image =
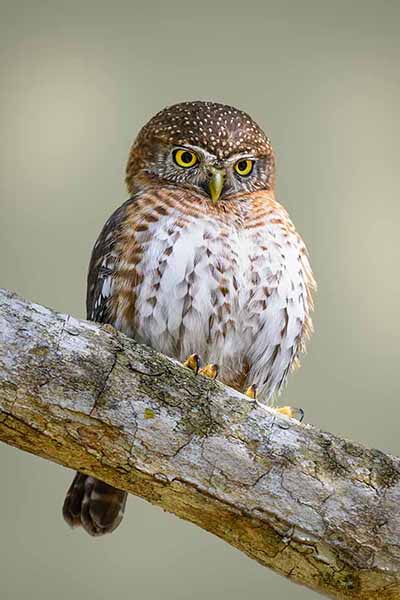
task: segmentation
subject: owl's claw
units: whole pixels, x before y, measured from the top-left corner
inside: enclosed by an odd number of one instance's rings
[[[216,379],[219,373],[219,366],[216,364],[210,363],[201,368],[200,369],[201,362],[198,354],[194,353],[189,356],[182,364],[187,367],[193,371],[197,375],[198,373],[202,375],[212,379]]]
[[[304,417],[304,410],[300,408],[296,408],[288,406],[273,409],[279,413],[302,422]],[[247,389],[244,394],[253,400],[257,400],[257,388],[256,384],[251,384]]]
[[[200,374],[212,379],[216,379],[219,373],[219,366],[216,364],[212,363],[208,363],[207,365],[199,370],[199,374]]]
[[[198,355],[198,354],[194,353],[189,356],[182,364],[192,370],[195,374],[196,376],[199,371],[200,365],[200,359]]]
[[[257,388],[256,384],[251,384],[247,389],[245,393],[245,395],[254,400],[256,400],[257,394]]]
[[[296,408],[288,406],[283,406],[285,407],[276,408],[275,410],[279,413],[281,414],[297,420],[302,423],[304,416],[304,410],[300,408]]]

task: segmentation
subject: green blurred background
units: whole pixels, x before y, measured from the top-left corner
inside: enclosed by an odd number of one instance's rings
[[[283,400],[304,407],[307,421],[360,442],[399,454],[399,261],[400,179],[399,175],[400,105],[399,45],[400,5],[398,1],[245,1],[160,2],[0,1],[0,285],[58,310],[84,317],[85,277],[91,246],[108,215],[127,197],[123,182],[125,160],[131,141],[142,124],[163,106],[182,100],[207,99],[233,104],[248,111],[272,137],[278,160],[278,199],[285,204],[308,244],[319,285],[315,317],[316,331],[302,369],[291,379]],[[94,540],[63,525],[61,504],[72,472],[3,445],[0,449],[1,486],[0,600],[70,600],[117,598],[217,600],[318,598],[314,593],[298,587],[264,569],[218,539],[132,496],[124,523],[112,536]]]

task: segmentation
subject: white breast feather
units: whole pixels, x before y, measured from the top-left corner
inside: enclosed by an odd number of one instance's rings
[[[204,362],[216,362],[221,366],[220,378],[225,381],[247,361],[251,368],[246,384],[257,383],[260,397],[269,397],[279,389],[297,352],[298,340],[308,311],[304,272],[300,257],[300,242],[294,234],[284,235],[279,225],[270,223],[255,231],[230,227],[229,239],[222,240],[218,220],[193,218],[184,227],[176,230],[172,240],[170,232],[180,212],[150,225],[151,240],[143,243],[144,249],[143,258],[137,267],[144,280],[137,292],[137,321],[134,334],[137,339],[182,361],[191,353],[197,352]],[[219,289],[223,285],[229,290],[224,297]],[[259,308],[266,299],[267,307],[263,311]],[[269,289],[269,297],[265,297],[265,288]],[[106,281],[104,292],[110,292]],[[223,336],[225,323],[230,323]],[[239,290],[232,285],[235,278]],[[230,304],[230,313],[226,309],[226,303]],[[172,245],[171,253],[165,252]]]

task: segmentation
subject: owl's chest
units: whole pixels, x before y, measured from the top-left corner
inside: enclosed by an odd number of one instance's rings
[[[251,310],[251,299],[257,296],[256,290],[261,284],[267,265],[269,270],[267,277],[271,274],[271,262],[275,261],[262,242],[265,232],[256,234],[228,223],[209,218],[192,219],[174,215],[161,219],[142,232],[138,230],[135,237],[135,244],[139,251],[135,251],[134,277],[121,283],[126,297],[127,287],[132,296],[128,311],[119,311],[117,326],[140,341],[150,345],[164,353],[182,360],[190,353],[197,352],[207,359],[226,363],[229,355],[243,353],[243,345],[249,343],[248,321],[254,320],[254,306]],[[123,260],[123,271],[126,266]]]
[[[194,352],[198,353],[205,362],[214,362],[220,365],[220,380],[240,389],[246,380],[261,386],[261,393],[270,395],[283,381],[296,354],[310,309],[308,285],[312,278],[303,243],[290,223],[278,212],[271,211],[267,218],[256,217],[242,225],[207,217],[192,217],[181,213],[169,215],[150,223],[137,220],[132,228],[126,229],[126,240],[115,257],[117,262],[111,291],[113,323],[117,328],[160,351],[181,361]]]
[[[240,309],[245,301],[246,283],[249,264],[249,240],[232,227],[221,225],[208,219],[182,223],[170,218],[153,227],[150,236],[142,240],[142,256],[137,266],[138,282],[135,306],[135,336],[163,352],[181,358],[189,348],[205,346],[212,337],[216,345],[218,336],[225,337],[230,325],[234,323]]]

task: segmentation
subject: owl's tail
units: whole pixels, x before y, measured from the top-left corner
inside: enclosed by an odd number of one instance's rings
[[[63,515],[66,522],[72,527],[82,526],[91,536],[99,536],[114,531],[118,526],[123,518],[127,497],[127,493],[111,486],[92,477],[77,472],[75,477],[67,493],[63,507]]]

